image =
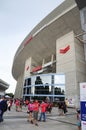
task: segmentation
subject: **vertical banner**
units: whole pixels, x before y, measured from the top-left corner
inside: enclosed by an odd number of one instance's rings
[[[82,130],[86,130],[86,82],[82,82],[84,83],[80,83],[80,100],[81,114],[81,120]]]

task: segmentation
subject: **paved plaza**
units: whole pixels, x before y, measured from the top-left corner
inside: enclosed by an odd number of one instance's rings
[[[4,122],[0,123],[0,130],[46,130],[44,129],[49,130],[77,130],[76,121],[77,123],[76,117],[76,113],[74,109],[69,108],[68,111],[67,115],[63,116],[59,116],[58,113],[58,108],[53,108],[52,113],[50,114],[47,113],[47,121],[45,122],[38,122],[39,126],[35,126],[34,124],[29,124],[31,123],[27,122],[27,107],[23,107],[23,108],[22,112],[16,112],[15,110],[15,106],[13,106],[11,110],[12,111],[7,111],[4,115]]]

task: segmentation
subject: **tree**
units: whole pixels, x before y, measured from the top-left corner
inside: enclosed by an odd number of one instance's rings
[[[14,97],[14,94],[12,93],[6,93],[5,96],[7,96],[7,95],[12,98]]]

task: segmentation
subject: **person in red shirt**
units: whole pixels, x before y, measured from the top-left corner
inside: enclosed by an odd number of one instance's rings
[[[47,102],[46,104],[43,100],[40,106],[41,110],[39,121],[41,121],[42,120],[42,116],[43,117],[43,121],[46,122],[46,112]]]
[[[39,103],[38,100],[34,100],[36,101],[33,103],[33,123],[37,126],[38,126],[38,122],[37,124],[38,118],[39,107]]]
[[[19,113],[20,109],[20,103],[19,99],[16,99],[15,103],[16,107],[16,111],[18,111]]]

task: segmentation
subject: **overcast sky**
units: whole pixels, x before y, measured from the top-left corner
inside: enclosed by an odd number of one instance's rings
[[[10,86],[8,90],[5,92],[10,92],[14,93],[15,91],[16,82],[13,78],[11,73],[12,69],[13,59],[18,47],[27,35],[40,21],[54,9],[61,3],[65,0],[0,0],[0,79],[1,79],[7,82]]]

